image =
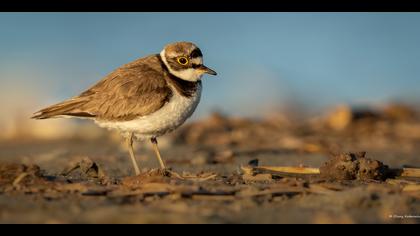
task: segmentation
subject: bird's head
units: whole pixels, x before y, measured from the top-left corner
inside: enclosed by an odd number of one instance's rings
[[[170,73],[184,80],[193,82],[201,80],[202,75],[206,73],[212,75],[218,75],[215,71],[203,65],[203,56],[201,51],[195,44],[188,42],[177,42],[166,45],[160,54],[162,60],[168,69]]]

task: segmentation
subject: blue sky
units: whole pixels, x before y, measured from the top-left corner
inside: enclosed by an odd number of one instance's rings
[[[302,104],[314,109],[326,107],[337,103],[372,104],[395,100],[420,101],[420,13],[0,13],[0,73],[1,91],[10,89],[19,94],[19,85],[25,84],[38,93],[38,103],[45,105],[77,94],[119,66],[137,58],[160,51],[165,44],[175,41],[193,41],[203,50],[205,63],[219,73],[216,79],[207,75],[204,79],[204,93],[197,113],[205,114],[214,109],[241,115],[255,115],[259,111],[290,102]]]

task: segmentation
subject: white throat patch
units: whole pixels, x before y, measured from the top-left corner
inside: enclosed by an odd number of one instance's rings
[[[180,71],[173,70],[169,65],[166,59],[165,52],[165,50],[162,50],[160,54],[162,60],[168,69],[171,74],[184,80],[189,81],[195,82],[201,80],[201,78],[203,74],[204,73],[200,71],[192,68],[185,69]],[[196,60],[198,59],[193,59]]]

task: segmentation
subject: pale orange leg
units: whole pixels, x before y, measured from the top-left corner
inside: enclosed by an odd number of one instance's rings
[[[160,154],[159,148],[158,147],[158,143],[156,138],[151,138],[151,142],[156,155],[162,169],[166,169],[166,167]]]
[[[138,175],[140,174],[140,171],[136,161],[133,149],[133,133],[131,133],[126,139],[126,143],[128,147],[129,152],[133,166],[134,166],[135,174]]]

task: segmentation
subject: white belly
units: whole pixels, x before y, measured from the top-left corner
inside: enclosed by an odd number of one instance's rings
[[[183,97],[174,90],[173,95],[169,102],[165,104],[162,108],[151,114],[146,116],[140,117],[134,120],[128,121],[108,122],[96,121],[97,124],[102,127],[114,129],[118,129],[125,136],[132,132],[137,139],[145,139],[155,137],[157,137],[174,130],[185,122],[194,112],[200,100],[201,94],[201,86],[198,86],[196,93],[191,97]]]

